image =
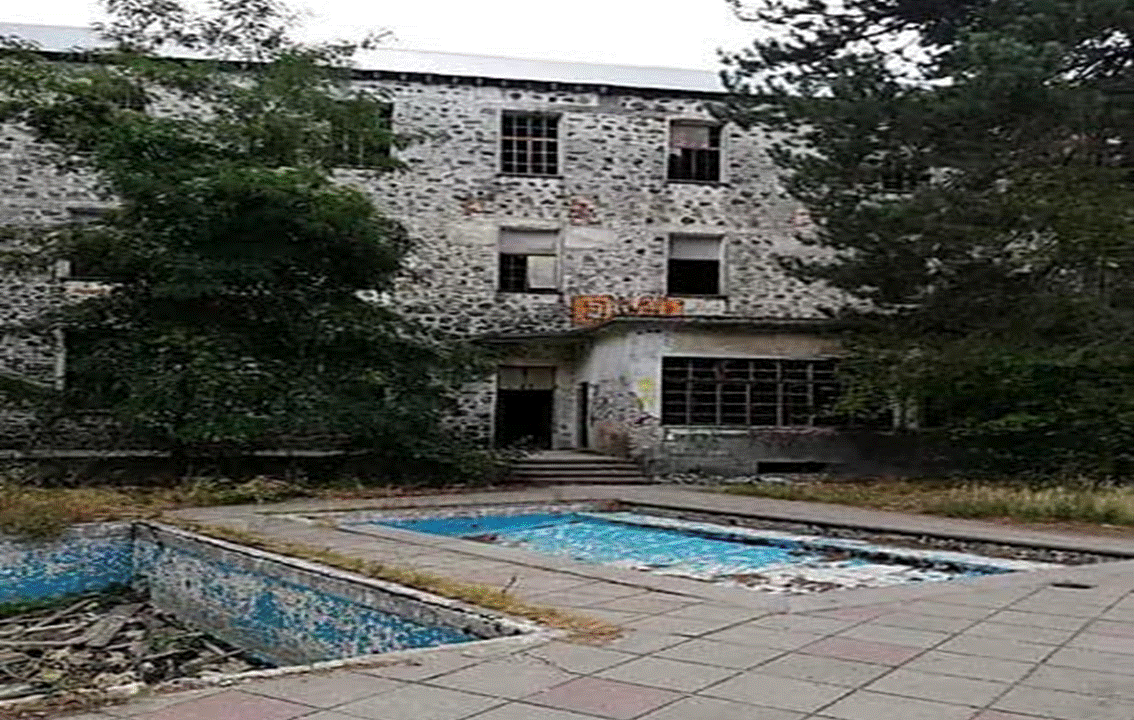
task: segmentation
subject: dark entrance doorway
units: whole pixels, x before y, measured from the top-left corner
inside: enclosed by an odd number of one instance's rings
[[[578,446],[581,450],[589,448],[589,383],[583,382],[578,384],[577,411],[578,429],[577,427]]]
[[[502,366],[499,371],[496,407],[495,442],[498,446],[520,443],[539,449],[550,449],[552,445],[554,402],[555,369],[551,367],[528,367]]]

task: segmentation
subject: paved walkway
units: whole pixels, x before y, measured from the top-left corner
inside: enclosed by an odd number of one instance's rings
[[[183,517],[365,558],[413,566],[434,574],[489,584],[512,584],[513,591],[534,603],[570,609],[626,627],[625,636],[600,648],[555,640],[536,645],[506,640],[401,654],[398,664],[337,670],[151,697],[77,716],[73,720],[290,720],[846,720],[1132,720],[1134,716],[1134,561],[885,589],[775,599],[745,590],[544,558],[513,549],[385,529],[360,533],[298,522],[287,515],[389,505],[607,498],[817,521],[831,520],[868,527],[955,534],[1005,542],[1042,538],[1060,547],[1134,554],[1134,541],[1040,534],[987,524],[658,488],[599,487],[345,503],[284,503],[272,506],[202,509],[178,513]]]

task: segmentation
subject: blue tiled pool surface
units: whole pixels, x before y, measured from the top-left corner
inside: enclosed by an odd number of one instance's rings
[[[737,584],[768,592],[808,592],[865,587],[878,587],[913,582],[938,581],[1032,569],[1036,564],[948,552],[919,551],[816,536],[800,536],[668,519],[626,512],[538,512],[523,514],[478,514],[431,517],[392,518],[371,521],[376,524],[435,535],[477,540],[592,564],[600,564],[720,583]]]
[[[129,585],[148,591],[154,604],[198,628],[211,633],[272,665],[302,664],[401,650],[468,642],[495,636],[492,622],[445,607],[434,606],[397,588],[374,587],[313,570],[282,557],[275,559],[170,528],[115,523],[74,527],[61,538],[41,542],[21,541],[0,536],[0,605],[53,599]]]

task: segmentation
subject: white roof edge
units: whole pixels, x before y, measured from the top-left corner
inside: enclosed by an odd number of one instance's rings
[[[361,70],[416,73],[530,81],[587,84],[692,92],[723,92],[724,88],[717,73],[704,70],[643,66],[625,66],[466,54],[449,52],[380,47],[358,53],[354,65]],[[0,22],[0,36],[15,36],[34,43],[43,50],[62,52],[79,48],[104,47],[108,44],[89,28]]]

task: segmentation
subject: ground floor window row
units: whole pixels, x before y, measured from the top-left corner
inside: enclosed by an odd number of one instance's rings
[[[720,426],[832,426],[840,424],[832,411],[840,393],[836,375],[836,361],[831,359],[738,359],[667,357],[662,360],[662,425]]]

